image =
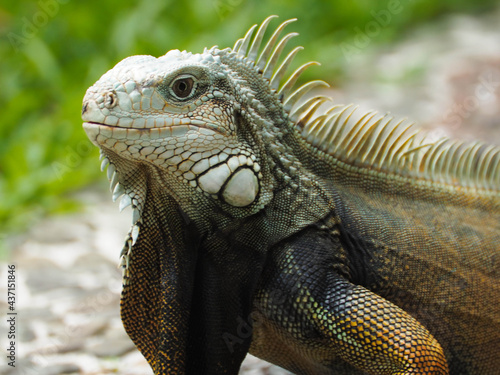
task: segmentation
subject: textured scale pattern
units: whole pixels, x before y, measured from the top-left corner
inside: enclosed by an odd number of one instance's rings
[[[312,352],[308,355],[315,359],[313,363],[301,362],[298,356],[291,353],[278,364],[298,373],[331,373],[317,364],[329,365],[334,353],[359,369],[364,369],[367,373],[386,374],[447,374],[447,365],[439,344],[420,323],[401,309],[361,286],[353,285],[339,277],[324,274],[317,263],[324,255],[316,245],[318,233],[305,233],[305,239],[309,236],[316,238],[307,244],[314,250],[319,250],[314,256],[303,259],[306,255],[296,251],[295,246],[289,247],[277,260],[288,272],[279,279],[271,281],[257,297],[261,310],[280,327],[286,327],[287,335],[263,339],[258,336],[254,339],[264,348],[257,349],[257,353],[266,359],[273,358],[267,353],[287,347],[305,348]],[[335,367],[339,374],[350,374],[359,373],[354,367],[343,368]],[[289,299],[282,295],[284,288],[294,291],[293,298]],[[296,316],[283,315],[282,311],[296,311]],[[260,326],[267,324],[258,321],[262,318],[258,316],[256,320]]]
[[[129,335],[157,374],[236,374],[247,351],[298,374],[487,374],[497,374],[500,362],[500,147],[446,139],[434,140],[408,122],[372,112],[363,113],[353,105],[337,105],[320,95],[305,96],[310,90],[328,84],[317,80],[295,87],[303,71],[317,62],[307,63],[287,73],[301,46],[285,54],[286,45],[297,33],[280,34],[293,20],[284,21],[266,38],[273,15],[251,29],[229,49],[213,47],[198,54],[174,50],[161,57],[133,56],[125,59],[100,78],[85,94],[82,116],[88,137],[101,149],[102,169],[106,168],[114,201],[121,197],[119,208],[132,207],[132,225],[121,254],[124,287],[121,304],[122,321]]]
[[[299,34],[295,33],[288,34],[279,41],[270,58],[270,51],[275,47],[278,36],[285,26],[292,20],[282,23],[272,36],[260,55],[259,59],[255,60],[263,35],[271,18],[267,18],[261,25],[255,36],[251,47],[247,47],[256,25],[250,29],[244,38],[237,41],[233,49],[261,70],[263,77],[269,80],[269,84],[283,103],[285,109],[289,112],[291,121],[295,123],[308,143],[343,163],[386,173],[390,173],[454,185],[459,184],[464,187],[470,187],[482,190],[493,190],[493,194],[497,194],[500,183],[500,147],[478,143],[469,144],[459,141],[443,139],[432,141],[428,139],[423,131],[413,128],[413,124],[405,120],[395,121],[391,115],[380,115],[374,111],[362,113],[353,105],[330,104],[320,110],[320,106],[330,101],[328,97],[314,96],[301,106],[292,111],[293,106],[312,88],[326,83],[319,81],[313,81],[305,84],[295,91],[290,92],[297,79],[305,68],[316,63],[312,62],[297,68],[278,91],[279,85],[287,68],[300,48],[296,48],[288,54],[281,65],[273,72],[284,47],[290,38]]]

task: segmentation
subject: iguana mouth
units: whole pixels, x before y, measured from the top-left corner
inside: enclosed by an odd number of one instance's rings
[[[142,134],[149,134],[150,139],[157,139],[169,137],[180,137],[185,135],[190,131],[194,131],[203,133],[206,135],[218,134],[227,135],[226,132],[222,131],[218,125],[213,123],[209,123],[197,120],[192,120],[188,123],[183,123],[160,127],[136,128],[105,124],[105,123],[86,121],[82,125],[89,137],[97,140],[97,136],[100,134],[107,138],[113,135],[113,138],[121,137],[129,139],[134,133],[140,136]],[[90,136],[94,134],[94,138]]]
[[[214,123],[210,123],[193,119],[188,122],[184,122],[177,124],[170,125],[158,127],[150,127],[140,128],[121,126],[89,121],[83,122],[83,126],[98,126],[107,127],[113,129],[121,129],[141,131],[147,131],[167,129],[174,129],[182,127],[189,127],[189,130],[207,129],[208,130],[222,134],[225,134],[225,132],[221,131],[218,125]]]
[[[213,135],[217,134],[222,135],[224,134],[214,129],[215,124],[210,124],[210,127],[206,126],[202,127],[198,125],[188,124],[189,125],[182,124],[165,127],[151,128],[137,128],[123,127],[95,122],[84,122],[82,126],[93,144],[99,147],[113,148],[112,144],[107,140],[113,140],[113,145],[117,143],[116,140],[137,140],[146,140],[152,142],[158,142],[164,139],[168,139],[185,137],[190,133],[202,133],[205,135]],[[147,139],[143,138],[147,133]]]

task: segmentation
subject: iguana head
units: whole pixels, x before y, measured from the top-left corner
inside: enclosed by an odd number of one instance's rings
[[[280,138],[287,132],[288,110],[306,90],[322,82],[316,81],[297,92],[290,91],[298,76],[308,64],[302,67],[277,91],[288,65],[300,48],[293,50],[282,65],[276,68],[278,58],[286,43],[295,33],[287,34],[278,45],[278,35],[290,21],[283,23],[274,34],[257,61],[256,57],[262,38],[270,17],[263,23],[249,48],[249,43],[255,27],[232,49],[220,49],[214,47],[199,54],[173,50],[158,58],[150,56],[133,56],[125,59],[101,77],[86,93],[82,113],[85,129],[91,140],[100,147],[112,164],[115,156],[153,168],[160,173],[175,177],[175,181],[165,181],[173,193],[181,196],[204,196],[217,201],[223,209],[237,216],[253,214],[271,200],[275,182],[274,169],[276,162],[293,163]]]
[[[299,48],[294,49],[278,66],[279,58],[287,42],[295,33],[288,34],[280,40],[279,35],[290,20],[281,24],[263,48],[261,44],[268,23],[274,17],[268,17],[254,34],[255,26],[233,48],[219,49],[215,47],[198,54],[174,50],[161,57],[133,56],[121,61],[88,89],[83,101],[82,116],[85,130],[92,142],[100,148],[104,167],[109,164],[108,173],[114,200],[123,195],[120,207],[133,206],[133,224],[122,253],[124,284],[122,299],[122,317],[128,333],[151,364],[157,374],[173,368],[188,372],[203,373],[209,368],[217,368],[223,373],[237,369],[248,349],[252,335],[238,335],[242,320],[247,324],[252,305],[252,295],[265,259],[266,238],[257,236],[271,230],[261,210],[275,197],[277,184],[282,192],[311,182],[297,171],[301,166],[284,138],[296,131],[291,124],[303,111],[292,112],[291,108],[310,88],[324,83],[315,80],[293,91],[297,78],[310,63],[299,68],[283,83],[283,75]]]
[[[220,62],[220,58],[210,53],[194,54],[174,50],[159,58],[148,56],[133,56],[122,61],[106,74],[92,87],[88,90],[84,102],[83,119],[87,121],[85,128],[92,140],[99,146],[133,162],[147,164],[159,171],[177,177],[171,188],[175,191],[178,184],[184,184],[190,195],[203,195],[235,207],[246,207],[259,204],[263,199],[268,181],[264,180],[256,153],[252,148],[253,139],[247,139],[238,130],[241,107],[238,96],[238,88],[230,74]]]

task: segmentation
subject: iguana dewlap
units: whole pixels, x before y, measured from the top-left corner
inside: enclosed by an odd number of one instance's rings
[[[286,71],[300,47],[280,58],[287,42],[296,33],[278,37],[290,20],[283,23],[264,41],[265,29],[273,17],[267,18],[257,30],[255,25],[231,50],[214,47],[197,54],[174,50],[161,57],[133,56],[121,61],[88,89],[83,102],[82,116],[87,135],[100,148],[115,200],[122,195],[120,209],[133,206],[132,226],[121,255],[124,278],[121,309],[125,329],[157,374],[237,374],[247,351],[298,374],[500,374],[500,148],[477,143],[471,144],[447,139],[431,140],[412,125],[375,112],[361,113],[356,107],[332,104],[323,95],[301,100],[306,92],[324,82],[315,80],[295,89],[297,78],[310,63],[300,67],[287,77]]]

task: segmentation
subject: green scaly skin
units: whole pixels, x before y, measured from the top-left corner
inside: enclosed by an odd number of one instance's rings
[[[293,81],[304,69],[299,68],[288,83],[271,52],[276,48],[276,58],[292,34],[286,35],[278,44],[278,34],[290,21],[283,23],[264,48],[260,45],[270,16],[254,34],[255,27],[231,49],[212,48],[200,54],[172,51],[161,57],[133,56],[119,63],[86,92],[82,113],[86,133],[101,150],[115,199],[123,195],[120,207],[133,206],[133,223],[122,253],[124,284],[121,306],[123,323],[129,335],[157,374],[237,374],[247,351],[298,374],[496,374],[500,366],[500,150],[494,146],[467,145],[447,140],[433,142],[387,117],[369,113],[358,118],[350,106],[333,107],[325,116],[318,108],[327,101],[319,95],[300,107],[295,103],[316,81],[293,91]],[[290,62],[298,48],[284,59]]]

